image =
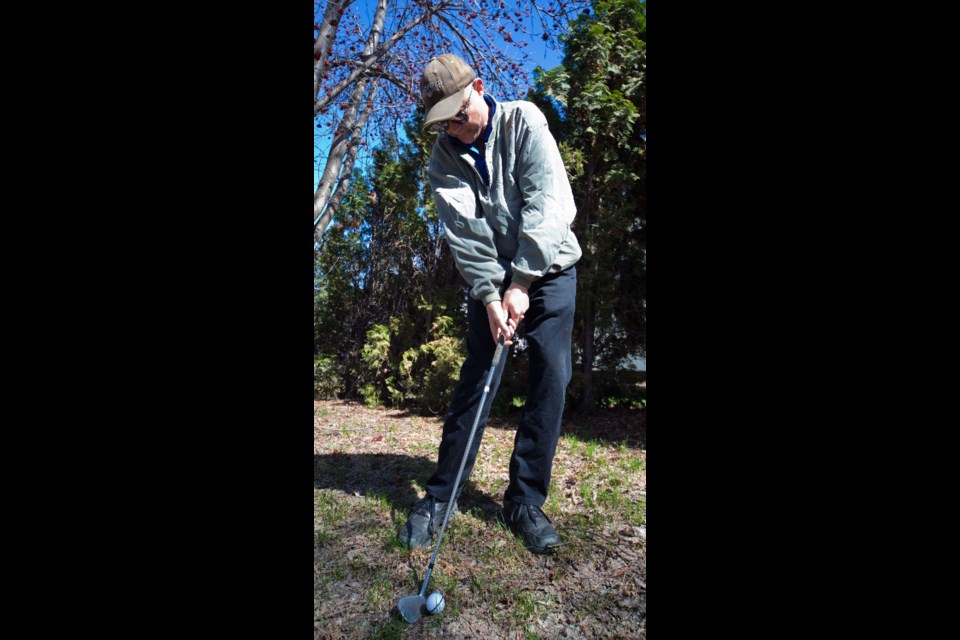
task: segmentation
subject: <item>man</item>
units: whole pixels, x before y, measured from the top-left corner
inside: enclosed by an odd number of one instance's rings
[[[576,212],[568,179],[554,138],[541,111],[529,101],[497,102],[484,91],[484,83],[467,63],[455,55],[445,54],[431,60],[422,74],[421,90],[425,108],[424,129],[431,126],[441,130],[431,153],[429,176],[445,236],[459,271],[470,287],[468,306],[468,353],[444,423],[436,470],[426,485],[426,496],[415,504],[397,539],[413,547],[428,545],[443,522],[449,500],[459,497],[476,457],[487,415],[482,415],[459,488],[452,487],[460,465],[498,338],[503,334],[508,347],[519,325],[524,322],[529,351],[528,393],[509,467],[510,481],[504,496],[503,519],[533,553],[546,553],[562,541],[541,508],[546,500],[567,387],[572,374],[571,337],[575,304],[576,264],[582,252],[570,226]],[[496,394],[497,378],[489,395]]]

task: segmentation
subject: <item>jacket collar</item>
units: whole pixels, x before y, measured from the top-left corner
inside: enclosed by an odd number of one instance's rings
[[[492,132],[495,119],[500,115],[498,111],[496,101],[488,94],[484,94],[483,98],[490,108],[490,115],[487,126],[481,139],[481,143],[480,148],[484,147],[487,143]],[[445,134],[450,142],[456,146],[467,149],[474,147],[474,145],[469,145],[462,142],[458,139],[452,136]]]

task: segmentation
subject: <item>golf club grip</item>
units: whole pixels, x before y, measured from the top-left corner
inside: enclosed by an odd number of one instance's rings
[[[501,334],[498,340],[496,348],[492,360],[491,369],[495,369],[499,364],[500,360],[504,347],[505,338],[504,334]]]

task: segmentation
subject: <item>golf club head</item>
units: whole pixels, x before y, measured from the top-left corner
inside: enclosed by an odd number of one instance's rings
[[[421,618],[425,608],[426,601],[424,597],[420,595],[412,595],[400,599],[397,606],[403,618],[409,623],[413,623],[417,621]]]

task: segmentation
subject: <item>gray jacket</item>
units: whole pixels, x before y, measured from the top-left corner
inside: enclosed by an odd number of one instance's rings
[[[545,117],[534,104],[525,101],[497,102],[484,152],[490,185],[485,184],[470,153],[466,149],[451,142],[445,134],[439,135],[432,150],[429,175],[445,236],[459,271],[470,287],[470,295],[486,304],[500,299],[500,290],[509,272],[512,282],[529,287],[539,277],[565,269],[575,264],[583,253],[570,226],[576,213],[570,184],[556,143],[549,131]]]

